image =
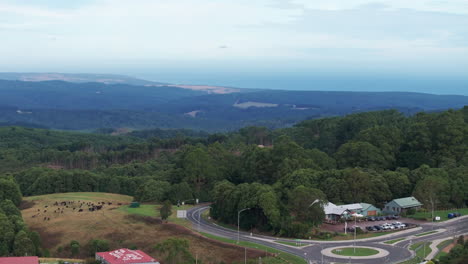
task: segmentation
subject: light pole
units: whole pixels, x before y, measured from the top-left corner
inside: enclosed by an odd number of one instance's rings
[[[323,247],[323,244],[321,244],[321,250],[322,248],[321,253],[321,264],[324,264]]]
[[[356,255],[356,239],[357,223],[357,217],[355,214],[354,218],[355,218],[354,233],[354,248],[353,252],[354,250],[354,255]]]
[[[244,263],[247,264],[247,258],[246,247],[243,249],[245,250],[244,259]]]
[[[240,236],[240,213],[247,210],[252,209],[250,208],[245,208],[238,211],[238,231],[237,244],[239,244]]]

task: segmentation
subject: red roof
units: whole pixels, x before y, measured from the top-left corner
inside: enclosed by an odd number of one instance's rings
[[[33,256],[29,257],[0,257],[0,264],[39,264],[39,260],[37,256]]]
[[[132,250],[124,248],[125,249],[119,249],[114,251],[106,252],[97,252],[96,254],[107,261],[108,263],[113,264],[127,264],[150,263],[158,263],[158,261],[139,250]]]

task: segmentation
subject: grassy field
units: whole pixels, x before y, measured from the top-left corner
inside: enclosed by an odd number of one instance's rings
[[[434,216],[438,216],[442,218],[439,222],[449,220],[448,218],[448,214],[450,213],[457,212],[461,214],[462,215],[468,215],[468,208],[461,208],[463,209],[458,209],[442,210],[434,211]],[[413,215],[407,216],[409,218],[431,221],[432,214],[431,211],[427,211],[429,212],[417,212]]]
[[[414,235],[418,237],[427,235],[436,233],[439,231],[428,231],[430,232],[426,232]]]
[[[45,248],[49,249],[52,257],[61,258],[68,258],[70,254],[69,243],[73,240],[77,240],[82,247],[79,258],[87,257],[86,246],[91,239],[104,239],[108,241],[112,249],[136,247],[157,258],[158,253],[153,246],[169,238],[179,238],[188,239],[190,246],[190,250],[195,257],[196,253],[204,263],[218,263],[222,261],[226,263],[243,261],[244,249],[236,246],[223,244],[199,235],[184,227],[170,223],[163,223],[155,217],[160,213],[155,209],[154,216],[152,206],[144,206],[139,210],[128,211],[127,205],[132,201],[132,197],[123,195],[100,193],[67,193],[28,197],[23,198],[26,202],[22,213],[25,221],[29,228],[40,233]],[[105,203],[104,207],[98,211],[89,212],[87,203],[97,204],[98,202]],[[261,251],[249,249],[247,253],[248,257],[257,259],[265,254]],[[54,206],[55,202],[59,203],[63,201],[71,202],[69,206]],[[82,213],[77,210],[82,203],[85,203]],[[173,207],[175,212],[177,207]]]
[[[271,253],[278,254],[279,258],[288,261],[285,263],[296,264],[307,264],[305,260],[301,258],[294,255],[290,254],[262,245],[250,242],[240,241],[238,245],[243,247],[259,249],[264,251],[267,253]],[[201,233],[206,237],[227,243],[232,244],[237,244],[237,241],[235,240],[230,239],[216,236],[206,233]],[[262,263],[269,264],[269,262],[262,261]],[[271,257],[267,259],[273,259],[275,258]],[[285,262],[281,262],[279,263],[283,263]]]
[[[399,264],[419,264],[426,256],[430,254],[432,250],[431,250],[430,246],[431,242],[419,242],[410,246],[410,249],[415,251],[416,255],[415,258],[409,260],[401,263]]]
[[[355,248],[341,248],[332,250],[332,253],[343,256],[370,256],[375,255],[379,253],[379,251],[374,249],[368,248],[357,247]]]
[[[128,206],[123,206],[117,209],[128,214],[140,215],[143,216],[160,217],[160,214],[159,210],[162,205],[152,204],[143,204],[136,208],[131,208]],[[193,205],[181,205],[180,207],[174,206],[172,208],[172,215],[168,218],[168,222],[174,223],[189,228],[193,227],[191,223],[185,219],[177,218],[177,210],[187,210],[193,207]]]
[[[405,238],[398,238],[400,239],[396,239],[383,242],[386,244],[394,244],[398,242],[407,239]]]

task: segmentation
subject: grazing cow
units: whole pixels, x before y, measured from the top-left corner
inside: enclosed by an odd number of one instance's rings
[[[48,210],[44,210],[44,213],[48,212],[46,211]]]
[[[83,209],[79,209],[78,212],[83,212]]]
[[[123,204],[122,203],[118,203],[119,206]]]
[[[49,206],[47,205],[43,206],[46,208]]]

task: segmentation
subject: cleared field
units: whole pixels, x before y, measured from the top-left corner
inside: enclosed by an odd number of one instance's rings
[[[52,256],[62,258],[70,257],[69,245],[72,240],[76,240],[81,244],[80,258],[87,257],[86,244],[92,239],[104,239],[109,241],[111,249],[126,247],[136,247],[148,253],[157,259],[158,255],[154,248],[155,244],[174,237],[186,239],[190,242],[190,250],[195,257],[196,253],[204,263],[218,263],[222,261],[226,263],[243,260],[245,249],[201,236],[184,227],[170,223],[163,224],[158,218],[141,215],[150,213],[152,208],[143,206],[141,214],[130,214],[127,210],[132,197],[123,195],[100,193],[65,193],[30,197],[26,197],[22,212],[25,221],[30,228],[40,233],[45,247],[49,249]],[[247,253],[248,258],[257,258],[266,254],[262,251],[249,249]],[[104,204],[101,210],[89,211],[89,204],[98,204]],[[67,205],[61,205],[63,201]],[[83,212],[77,212],[82,208]],[[156,210],[155,214],[160,213]]]

